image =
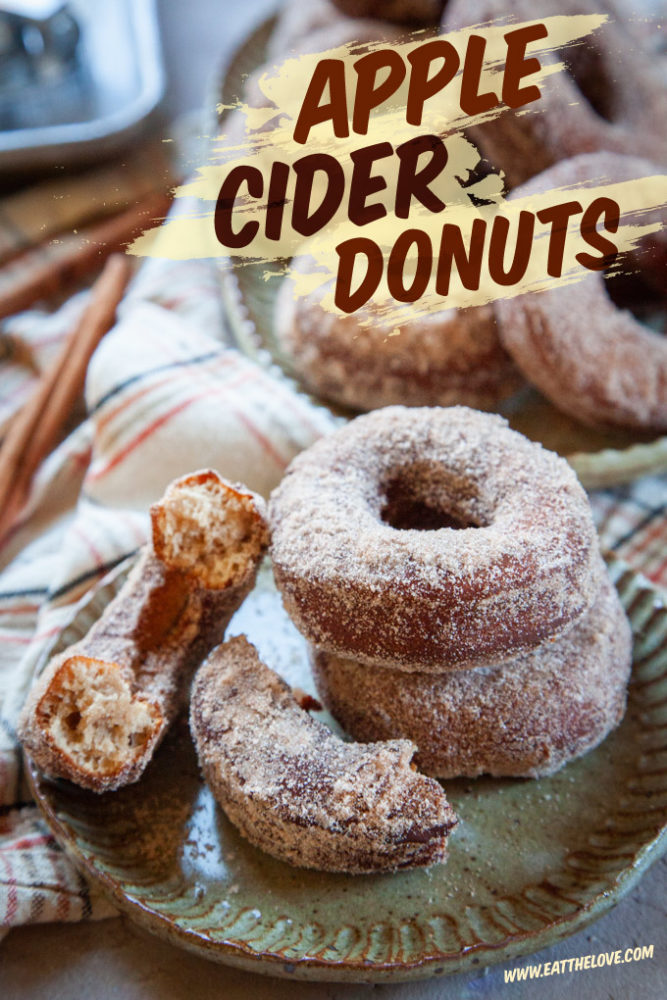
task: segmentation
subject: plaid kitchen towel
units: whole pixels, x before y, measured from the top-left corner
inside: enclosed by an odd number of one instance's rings
[[[293,456],[335,425],[328,412],[295,393],[283,377],[253,364],[228,345],[219,288],[220,277],[217,263],[150,261],[141,267],[122,304],[117,325],[102,342],[90,366],[86,388],[87,416],[41,466],[17,526],[0,549],[0,928],[29,922],[104,917],[114,912],[73,869],[39,817],[24,780],[14,724],[42,652],[71,615],[73,606],[107,571],[145,542],[148,532],[147,508],[172,478],[198,467],[213,466],[231,480],[241,480],[267,495]],[[52,313],[36,309],[7,319],[0,327],[0,432],[29,395],[40,372],[47,367],[88,301],[83,291]],[[188,211],[188,203],[180,202],[177,210]]]
[[[87,416],[40,468],[17,528],[0,549],[0,927],[30,922],[102,917],[114,913],[67,861],[41,820],[24,781],[20,751],[15,738],[15,722],[43,650],[71,616],[74,605],[105,573],[145,541],[148,529],[146,509],[173,477],[201,466],[213,466],[230,479],[241,479],[265,495],[279,480],[284,468],[296,453],[336,425],[333,417],[292,390],[281,376],[254,365],[227,344],[217,266],[209,261],[174,262],[153,260],[142,266],[119,311],[119,322],[102,342],[90,365],[86,390]],[[649,476],[626,488],[596,492],[591,498],[603,543],[659,584],[667,587],[666,517],[667,482]],[[10,418],[84,306],[87,296],[81,293],[52,314],[34,311],[8,319],[0,328],[0,420]]]

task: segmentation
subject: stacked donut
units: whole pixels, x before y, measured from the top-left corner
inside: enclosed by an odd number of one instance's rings
[[[439,777],[491,775],[537,776],[549,774],[598,744],[622,718],[631,660],[630,628],[601,560],[586,495],[566,462],[510,429],[502,418],[459,407],[409,409],[395,405],[358,418],[296,457],[270,502],[274,572],[287,611],[310,643],[317,689],[334,716],[356,740],[408,738],[418,746],[417,763],[426,774]]]

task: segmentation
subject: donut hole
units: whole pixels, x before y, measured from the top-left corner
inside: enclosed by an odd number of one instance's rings
[[[616,307],[629,312],[640,323],[655,332],[667,334],[667,298],[664,285],[665,247],[648,240],[642,243],[638,252],[628,255],[621,273],[616,269],[604,274],[606,293]]]
[[[597,115],[608,122],[613,122],[617,110],[615,98],[615,84],[608,72],[605,58],[601,50],[587,38],[586,45],[575,46],[561,51],[559,56],[571,78],[586,101]]]
[[[401,477],[390,481],[384,488],[384,502],[380,514],[381,520],[396,530],[434,531],[444,528],[458,530],[484,526],[467,513],[455,508],[453,504],[449,507],[429,496],[424,496],[417,484]]]

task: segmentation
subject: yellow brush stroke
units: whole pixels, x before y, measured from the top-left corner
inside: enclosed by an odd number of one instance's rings
[[[482,218],[487,220],[487,247],[492,219],[500,214],[510,220],[510,235],[508,239],[508,258],[514,247],[513,237],[518,227],[518,216],[521,211],[536,212],[572,200],[580,201],[584,209],[599,197],[611,198],[622,207],[622,223],[617,234],[607,234],[622,253],[632,250],[645,237],[660,230],[664,224],[656,216],[667,209],[667,176],[653,175],[630,181],[600,184],[577,188],[570,186],[511,200],[488,208],[458,205],[437,216],[420,209],[410,218],[409,228],[422,230],[428,235],[437,257],[443,222],[460,227],[467,246],[473,219]],[[549,277],[547,271],[550,226],[536,222],[530,261],[524,277],[517,285],[507,287],[496,284],[489,275],[488,254],[484,257],[479,290],[471,291],[463,287],[453,266],[449,294],[445,298],[435,294],[434,277],[425,293],[411,308],[420,315],[436,312],[444,308],[478,306],[495,300],[576,282],[590,273],[577,262],[576,255],[581,252],[594,253],[579,232],[581,213],[571,220],[565,245],[562,274],[558,279]],[[298,256],[307,255],[313,259],[318,274],[303,274],[297,268],[293,273],[295,294],[306,295],[336,274],[339,261],[334,247],[359,232],[347,222],[337,227],[335,231],[321,234],[302,244]],[[373,298],[375,314],[387,324],[396,323],[406,308],[391,298],[384,276]],[[396,220],[385,219],[364,228],[364,233],[381,247],[386,258],[396,238]],[[323,308],[336,312],[331,288],[322,297]],[[409,284],[410,269],[407,268],[405,284]]]
[[[179,260],[228,256],[229,252],[216,238],[213,221],[215,205],[223,179],[234,165],[250,162],[262,172],[266,191],[271,166],[278,159],[290,164],[314,151],[332,154],[344,169],[347,195],[326,229],[304,244],[303,237],[290,227],[290,214],[294,177],[290,174],[282,237],[277,243],[266,239],[261,230],[265,218],[259,203],[239,197],[234,215],[235,228],[255,217],[260,223],[260,232],[249,247],[235,252],[238,260],[269,262],[307,252],[318,271],[294,275],[297,294],[306,294],[336,275],[338,262],[335,246],[354,236],[364,236],[379,244],[386,258],[398,235],[407,228],[422,229],[431,239],[436,255],[444,223],[458,225],[466,238],[476,217],[491,221],[498,212],[511,220],[513,234],[520,210],[533,212],[575,198],[586,208],[596,196],[612,197],[632,217],[613,238],[622,251],[630,248],[659,225],[645,217],[646,210],[667,203],[666,178],[656,176],[619,184],[603,178],[591,178],[597,186],[563,189],[506,202],[501,171],[470,184],[471,174],[479,164],[479,152],[461,130],[503,114],[503,107],[470,118],[460,110],[460,72],[447,88],[427,103],[420,128],[406,124],[407,81],[390,101],[372,113],[368,134],[337,139],[328,121],[314,127],[305,146],[294,142],[293,133],[307,85],[318,62],[326,57],[344,59],[348,110],[351,115],[356,76],[353,65],[360,55],[351,44],[322,53],[294,57],[275,67],[267,67],[257,82],[267,107],[238,106],[226,116],[207,163],[200,167],[194,179],[177,190],[177,197],[190,199],[189,209],[136,239],[130,248],[131,254]],[[408,220],[398,220],[393,213],[399,162],[395,156],[377,162],[373,171],[386,179],[386,189],[368,200],[386,206],[387,217],[364,227],[353,226],[347,217],[347,199],[352,171],[351,151],[389,139],[394,148],[406,140],[428,132],[444,138],[450,160],[431,188],[448,207],[436,216],[415,203]],[[445,36],[463,57],[470,33],[485,36],[487,51],[481,89],[499,90],[507,50],[505,33],[528,24],[545,23],[549,37],[529,45],[526,56],[538,55],[542,68],[524,82],[539,85],[563,67],[558,55],[566,46],[586,38],[608,19],[600,13],[590,15],[556,16],[537,21],[476,26]],[[550,279],[546,272],[547,228],[538,224],[529,266],[522,283],[509,289],[493,283],[485,264],[479,291],[471,292],[463,288],[454,270],[447,300],[435,294],[433,284],[413,307],[415,315],[439,311],[446,307],[479,305],[496,299],[577,281],[588,273],[575,260],[576,253],[589,249],[579,234],[579,216],[569,228],[562,278]],[[404,308],[393,301],[383,280],[373,299],[375,311],[387,323],[397,322]],[[426,40],[421,34],[391,48],[405,58]],[[320,175],[313,191],[312,204],[317,206],[324,193],[324,177]],[[323,291],[323,307],[334,310],[333,290]],[[387,47],[387,42],[364,46],[363,52]],[[481,208],[471,202],[470,194],[489,203]],[[525,113],[539,112],[538,101],[524,108]]]

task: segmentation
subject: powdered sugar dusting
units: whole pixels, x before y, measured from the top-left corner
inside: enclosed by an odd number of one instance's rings
[[[410,738],[418,745],[417,764],[428,774],[449,778],[489,773],[493,775],[530,776],[552,774],[568,761],[596,746],[623,717],[632,656],[632,634],[614,586],[606,578],[594,606],[566,634],[499,666],[429,675],[364,666],[334,654],[313,650],[311,655],[318,691],[334,716],[355,739],[368,740]]]
[[[296,457],[270,502],[274,571],[288,611],[305,636],[322,647],[370,662],[412,669],[440,669],[508,656],[566,627],[590,606],[600,584],[602,569],[587,497],[567,462],[508,428],[505,419],[461,407],[423,408],[389,407],[358,418]],[[475,527],[427,531],[398,530],[381,520],[389,486],[398,482],[406,495]]]
[[[308,295],[297,297],[292,276],[284,279],[276,300],[275,313],[275,334],[301,378],[321,396],[338,404],[361,410],[369,410],[396,403],[411,405],[444,405],[460,403],[485,409],[493,408],[521,385],[521,379],[511,359],[500,344],[493,308],[489,305],[464,310],[450,309],[419,317],[409,305],[398,307],[399,323],[387,322],[372,303],[347,316],[325,310],[320,303],[333,284],[333,280],[326,282]],[[292,261],[291,270],[312,269],[313,259],[305,256]]]
[[[215,795],[231,819],[251,842],[273,855],[297,865],[335,871],[365,872],[428,864],[445,858],[445,839],[456,820],[439,785],[410,768],[414,747],[408,740],[369,745],[345,743],[301,709],[289,687],[261,661],[245,637],[236,637],[214,651],[196,676],[192,694],[191,725],[202,769]]]

